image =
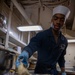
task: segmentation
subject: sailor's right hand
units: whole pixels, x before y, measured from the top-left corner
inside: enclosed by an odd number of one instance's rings
[[[28,61],[29,55],[27,51],[23,51],[18,57],[16,61],[16,68],[17,66],[17,69],[20,64],[21,61],[27,68],[28,64]]]

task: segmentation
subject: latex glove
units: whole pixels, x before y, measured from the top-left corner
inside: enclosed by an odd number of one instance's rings
[[[67,75],[66,72],[63,72],[62,75]]]
[[[28,64],[28,61],[29,55],[27,51],[23,51],[18,57],[16,62],[16,66],[18,69],[18,67],[21,63],[22,62],[27,68]]]

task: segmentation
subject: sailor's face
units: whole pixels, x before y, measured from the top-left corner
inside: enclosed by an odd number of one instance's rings
[[[65,16],[61,14],[55,14],[52,19],[52,22],[54,26],[54,30],[59,31],[64,24]]]

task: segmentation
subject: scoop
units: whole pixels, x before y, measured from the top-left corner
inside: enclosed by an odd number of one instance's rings
[[[17,69],[18,75],[30,75],[30,74],[24,64],[23,65],[22,61]]]
[[[17,68],[17,71],[18,75],[30,75],[29,70],[28,72],[27,68],[22,62],[24,58],[22,56],[19,60],[20,64]]]

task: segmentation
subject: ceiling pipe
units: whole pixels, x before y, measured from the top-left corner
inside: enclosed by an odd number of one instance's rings
[[[32,22],[28,17],[25,11],[21,5],[15,0],[11,0],[16,7],[26,20],[30,25],[34,24]]]

